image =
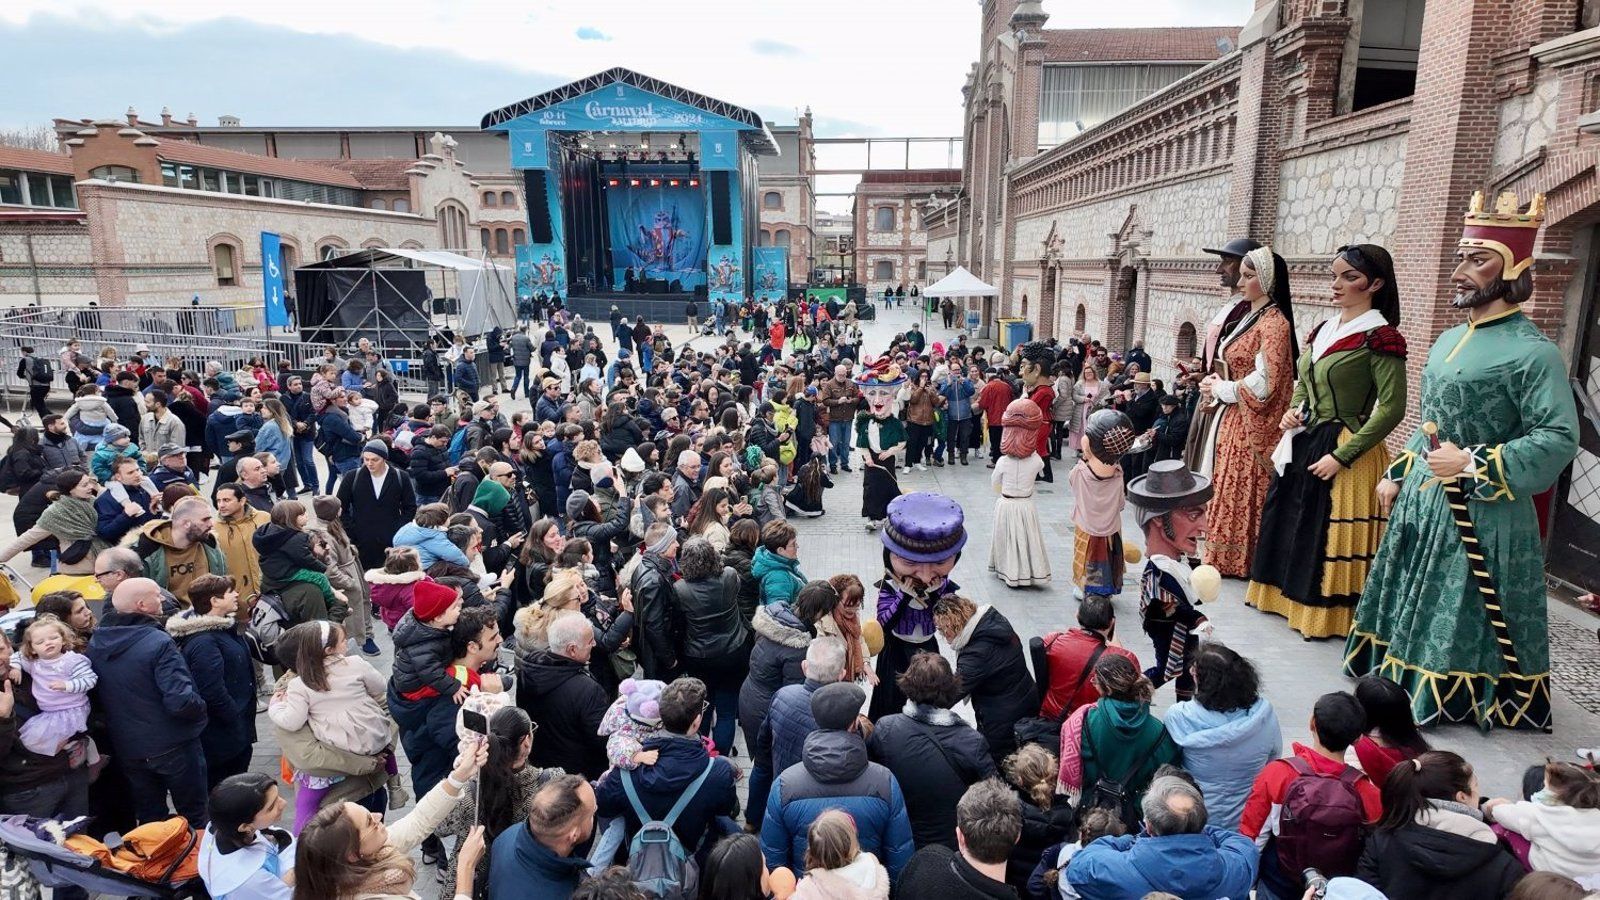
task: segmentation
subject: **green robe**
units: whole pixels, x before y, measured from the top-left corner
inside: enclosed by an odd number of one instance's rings
[[[1421,419],[1437,423],[1440,441],[1451,441],[1473,453],[1475,474],[1460,481],[1468,493],[1468,507],[1511,634],[1522,678],[1507,677],[1483,600],[1470,573],[1463,544],[1442,489],[1427,467],[1428,438],[1419,428],[1386,476],[1403,484],[1360,601],[1346,649],[1345,673],[1356,677],[1374,672],[1399,682],[1411,696],[1414,717],[1422,725],[1455,720],[1519,728],[1550,728],[1549,663],[1544,555],[1532,496],[1550,487],[1577,453],[1578,425],[1575,405],[1559,350],[1517,309],[1445,331],[1430,350],[1421,385]]]

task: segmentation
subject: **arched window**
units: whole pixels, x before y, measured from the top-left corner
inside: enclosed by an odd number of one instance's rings
[[[238,281],[238,255],[236,249],[232,244],[224,243],[217,243],[212,249],[212,260],[216,282],[219,287],[236,285]]]
[[[1086,330],[1086,308],[1084,304],[1079,304],[1076,309],[1074,320],[1074,331],[1080,333]]]
[[[502,256],[510,254],[509,231],[504,228],[497,228],[494,233],[495,253]]]
[[[526,234],[524,229],[520,228],[515,228],[512,233],[512,239],[513,247],[522,245],[526,243]]]
[[[402,213],[411,213],[411,206],[409,200],[396,198],[392,203],[392,211]]]
[[[364,249],[382,249],[385,245],[385,241],[375,237],[364,240],[360,246]]]
[[[779,247],[788,248],[791,244],[791,234],[789,230],[785,229],[778,229],[773,236],[773,245]]]
[[[377,210],[386,210],[388,206],[385,200],[381,198],[374,198],[369,203],[369,208]]]
[[[895,209],[889,205],[875,209],[874,230],[881,232],[889,232],[895,230]]]
[[[468,216],[465,208],[459,201],[447,200],[442,202],[436,207],[435,214],[438,224],[442,249],[461,250],[469,246]]]
[[[318,251],[317,253],[319,260],[325,261],[336,257],[344,253],[347,248],[343,244],[330,241],[318,245]]]
[[[1190,359],[1196,355],[1197,345],[1197,335],[1195,326],[1191,323],[1185,322],[1179,327],[1174,347],[1174,363],[1186,365]]]
[[[481,246],[484,251],[488,251],[491,247],[492,235],[491,230],[487,228],[480,229]]]
[[[514,193],[510,191],[503,191],[500,195],[500,206],[503,208],[515,208],[517,204],[515,198]]]
[[[782,209],[783,206],[781,193],[777,191],[769,191],[763,194],[763,209]]]
[[[771,233],[765,229],[761,229],[758,235],[758,247],[766,247],[771,246],[772,240]]]
[[[888,260],[879,260],[874,263],[872,278],[875,281],[892,281],[894,278],[894,266],[892,261]]]
[[[496,207],[498,204],[498,195],[492,191],[485,191],[482,195],[482,204],[486,207]]]
[[[88,175],[92,178],[115,182],[139,183],[139,171],[131,167],[116,165],[106,165],[91,169]]]
[[[1021,297],[1021,309],[1020,314],[1022,318],[1026,319],[1029,314],[1029,299],[1027,294],[1023,293]]]

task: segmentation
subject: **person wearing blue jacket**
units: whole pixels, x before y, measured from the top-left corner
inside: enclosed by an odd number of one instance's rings
[[[461,358],[456,362],[454,369],[455,389],[467,393],[470,399],[475,403],[479,398],[480,379],[475,359],[475,348],[469,345],[463,350]]]
[[[958,454],[964,464],[968,456],[973,432],[974,421],[972,400],[976,392],[974,381],[962,373],[958,363],[952,369],[946,381],[938,389],[947,402],[945,410],[947,459],[950,464],[955,464]]]
[[[166,628],[177,643],[209,713],[206,727],[199,740],[206,759],[208,787],[214,787],[226,778],[249,770],[256,734],[256,677],[246,639],[239,633],[236,615],[241,601],[233,577],[208,573],[192,580],[186,588],[191,609],[169,619]]]
[[[146,578],[130,578],[116,586],[111,599],[113,610],[102,618],[85,651],[99,679],[94,695],[110,736],[111,752],[118,756],[129,782],[136,819],[143,824],[168,818],[168,793],[174,807],[194,827],[203,827],[207,820],[206,762],[199,738],[208,724],[207,706],[175,641],[161,626],[162,598],[158,583]]]
[[[1265,766],[1282,755],[1281,727],[1271,704],[1259,694],[1259,678],[1253,664],[1219,642],[1201,643],[1192,666],[1197,681],[1195,698],[1173,704],[1165,716],[1166,731],[1183,752],[1184,764],[1203,791],[1211,825],[1236,831],[1254,781]]]
[[[581,427],[570,423],[557,426],[557,435],[559,439],[550,446],[552,475],[556,491],[556,510],[564,510],[571,491],[571,477],[576,464],[572,453],[582,432]]]
[[[310,394],[306,391],[303,379],[299,376],[289,376],[281,399],[291,420],[293,453],[300,484],[313,493],[318,482],[314,451],[316,432],[316,418]]]
[[[396,532],[392,540],[392,546],[397,547],[409,546],[415,548],[419,557],[421,569],[425,571],[441,558],[467,568],[471,563],[461,549],[451,542],[444,528],[444,523],[449,517],[449,510],[443,504],[433,503],[420,506],[413,520],[401,526]],[[423,524],[437,521],[437,525]]]
[[[887,868],[891,879],[897,879],[915,851],[908,814],[898,782],[887,768],[868,761],[866,742],[856,731],[859,714],[865,701],[865,690],[853,683],[837,683],[820,688],[811,696],[812,712],[819,728],[806,739],[803,760],[782,772],[772,784],[760,833],[762,848],[768,867],[787,866],[798,876],[804,875],[809,826],[826,810],[840,808],[855,820],[861,850],[873,853]]]
[[[333,493],[338,476],[359,466],[361,452],[366,442],[352,425],[347,412],[348,398],[342,391],[331,396],[328,404],[318,421],[324,451],[329,456],[330,468],[326,493]]]
[[[1165,776],[1153,780],[1142,801],[1145,834],[1101,837],[1073,855],[1061,877],[1084,900],[1139,900],[1150,893],[1164,892],[1191,900],[1219,900],[1249,897],[1259,866],[1259,853],[1252,839],[1207,823],[1207,808],[1199,790],[1180,776]]]
[[[153,496],[144,486],[145,478],[136,461],[127,457],[121,457],[113,465],[111,479],[106,482],[109,488],[113,480],[125,492],[126,500],[121,500],[110,490],[103,491],[95,500],[94,507],[97,514],[96,534],[109,545],[116,545],[132,530],[159,517],[152,509]]]
[[[239,417],[243,412],[242,408],[236,404],[237,395],[219,394],[217,398],[220,402],[211,411],[206,420],[205,435],[205,447],[212,454],[218,458],[219,462],[226,462],[234,457],[225,438],[240,427],[237,423]]]

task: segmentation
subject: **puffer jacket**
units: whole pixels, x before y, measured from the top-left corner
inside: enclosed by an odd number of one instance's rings
[[[786,685],[775,694],[760,731],[755,759],[771,758],[773,773],[778,773],[801,761],[806,738],[818,728],[810,707],[812,695],[824,684],[809,678],[800,684]]]
[[[807,580],[799,569],[798,560],[779,555],[763,546],[757,548],[753,558],[751,572],[760,581],[760,600],[765,606],[780,602],[792,603]]]
[[[581,537],[590,540],[594,558],[593,564],[598,571],[598,586],[602,593],[609,595],[616,593],[616,570],[615,553],[612,543],[614,539],[624,538],[627,534],[631,502],[628,498],[620,498],[613,508],[608,520],[601,522],[580,521],[571,525],[570,537]]]
[[[1185,766],[1198,782],[1205,797],[1209,824],[1230,830],[1238,829],[1246,800],[1256,777],[1267,764],[1282,755],[1281,728],[1271,704],[1264,698],[1259,698],[1250,708],[1219,712],[1208,709],[1195,700],[1177,702],[1169,709],[1164,720],[1169,734],[1182,751]]]
[[[755,643],[750,656],[749,673],[741,687],[739,699],[739,722],[748,748],[757,748],[760,731],[773,697],[782,686],[804,682],[804,675],[801,666],[813,635],[811,629],[799,620],[786,602],[756,609],[752,623]]]
[[[902,787],[916,845],[921,847],[936,843],[956,849],[956,804],[969,786],[998,773],[985,738],[952,710],[923,705],[908,705],[905,712],[890,714],[879,719],[867,744],[871,758],[893,771]]]
[[[135,759],[158,756],[197,739],[206,728],[207,706],[177,645],[155,617],[112,611],[103,617],[92,636],[85,654],[100,679],[94,691],[111,737],[111,752]]]
[[[1021,893],[1026,893],[1028,880],[1047,848],[1077,837],[1076,815],[1068,797],[1059,793],[1053,796],[1050,808],[1046,809],[1037,804],[1028,793],[1017,791],[1022,813],[1022,832],[1007,862],[1006,881]]]
[[[559,768],[569,773],[582,774],[586,779],[595,780],[607,769],[606,739],[599,734],[599,726],[610,704],[605,691],[590,674],[586,665],[543,649],[519,660],[516,688],[517,706],[529,711],[540,732],[529,758],[530,765]]]
[[[1459,804],[1433,801],[1433,807],[1420,813],[1414,821],[1396,830],[1375,830],[1367,836],[1357,868],[1357,877],[1391,897],[1409,900],[1503,900],[1525,873],[1515,858],[1498,844],[1494,832],[1476,816],[1476,812]]]
[[[1025,661],[1022,643],[1008,620],[995,608],[985,605],[978,609],[952,644],[958,655],[957,672],[964,693],[971,698],[978,729],[988,740],[994,759],[998,762],[1016,748],[1014,726],[1018,720],[1033,716],[1038,705],[1038,693]]]
[[[453,697],[460,683],[446,671],[452,659],[450,632],[417,620],[413,611],[407,610],[393,629],[394,655],[390,681],[392,688],[403,697],[424,696],[430,687],[439,696]]]
[[[729,760],[711,757],[697,734],[690,737],[666,733],[646,739],[642,744],[644,751],[655,750],[659,755],[656,764],[635,768],[629,774],[641,804],[650,817],[661,821],[710,764],[710,772],[674,824],[673,829],[685,849],[691,854],[714,829],[716,817],[732,815],[737,810],[736,769]],[[639,831],[641,824],[625,792],[621,769],[611,768],[595,786],[599,815],[603,817],[622,816],[625,822],[625,832],[630,837]]]
[[[232,761],[251,748],[256,739],[256,680],[248,645],[238,629],[236,618],[215,615],[195,615],[192,610],[168,620],[166,628],[176,641],[200,694],[206,702],[208,718],[206,727],[199,737],[207,760],[217,762]]]
[[[760,834],[762,848],[768,867],[787,866],[798,875],[804,874],[809,825],[828,809],[843,809],[855,822],[861,849],[883,859],[892,879],[898,876],[914,852],[912,833],[899,784],[887,768],[869,761],[865,743],[859,735],[846,731],[820,730],[806,738],[803,761],[780,773],[772,785]]]
[[[1535,871],[1551,871],[1582,882],[1591,889],[1600,887],[1600,810],[1523,801],[1495,807],[1494,822],[1528,839],[1531,845],[1528,858]]]
[[[69,435],[56,435],[46,431],[40,431],[40,445],[44,460],[44,472],[52,472],[71,467],[85,468],[87,464],[87,457],[82,445]]]
[[[366,570],[365,577],[370,589],[372,601],[379,609],[381,619],[391,630],[395,628],[406,613],[412,609],[416,583],[428,577],[421,571],[390,573],[382,569]]]
[[[681,616],[676,608],[677,598],[673,582],[672,561],[656,554],[643,554],[633,573],[631,584],[637,631],[634,644],[645,678],[670,682],[675,677],[681,665],[676,649],[682,644],[677,627],[681,622]]]
[[[296,570],[303,569],[320,573],[326,573],[326,564],[316,557],[311,548],[311,537],[309,533],[285,528],[269,521],[256,530],[251,539],[260,563],[263,589],[271,591],[283,590]]]
[[[1158,891],[1196,900],[1218,900],[1249,897],[1257,872],[1258,854],[1253,842],[1239,834],[1207,825],[1202,833],[1159,836],[1129,835],[1101,838],[1075,853],[1062,873],[1062,881],[1071,885],[1084,900],[1134,900]],[[1420,895],[1390,893],[1390,897],[1411,897]]]
[[[683,623],[680,655],[685,658],[710,661],[716,661],[747,654],[749,648],[750,632],[744,621],[738,604],[739,590],[738,573],[726,566],[718,576],[695,581],[679,580],[673,586],[679,614]]]

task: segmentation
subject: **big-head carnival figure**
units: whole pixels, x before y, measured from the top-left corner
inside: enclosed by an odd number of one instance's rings
[[[915,492],[896,497],[888,506],[886,523],[880,533],[883,546],[884,574],[879,586],[875,615],[883,630],[883,649],[877,656],[876,672],[879,680],[872,693],[868,716],[876,721],[880,716],[900,712],[907,699],[895,683],[916,652],[938,652],[933,608],[937,599],[957,592],[958,586],[948,579],[967,541],[962,508],[951,498],[932,492]]]
[[[1576,454],[1578,430],[1575,405],[1559,350],[1519,309],[1532,292],[1533,249],[1545,206],[1540,194],[1521,212],[1516,196],[1505,192],[1488,211],[1481,194],[1474,194],[1457,254],[1454,304],[1468,320],[1444,332],[1429,352],[1421,382],[1420,427],[1379,483],[1380,501],[1394,506],[1347,640],[1345,673],[1358,676],[1376,672],[1400,683],[1409,693],[1418,723],[1473,722],[1482,727],[1550,728],[1551,719],[1544,555],[1532,496],[1549,487]]]

